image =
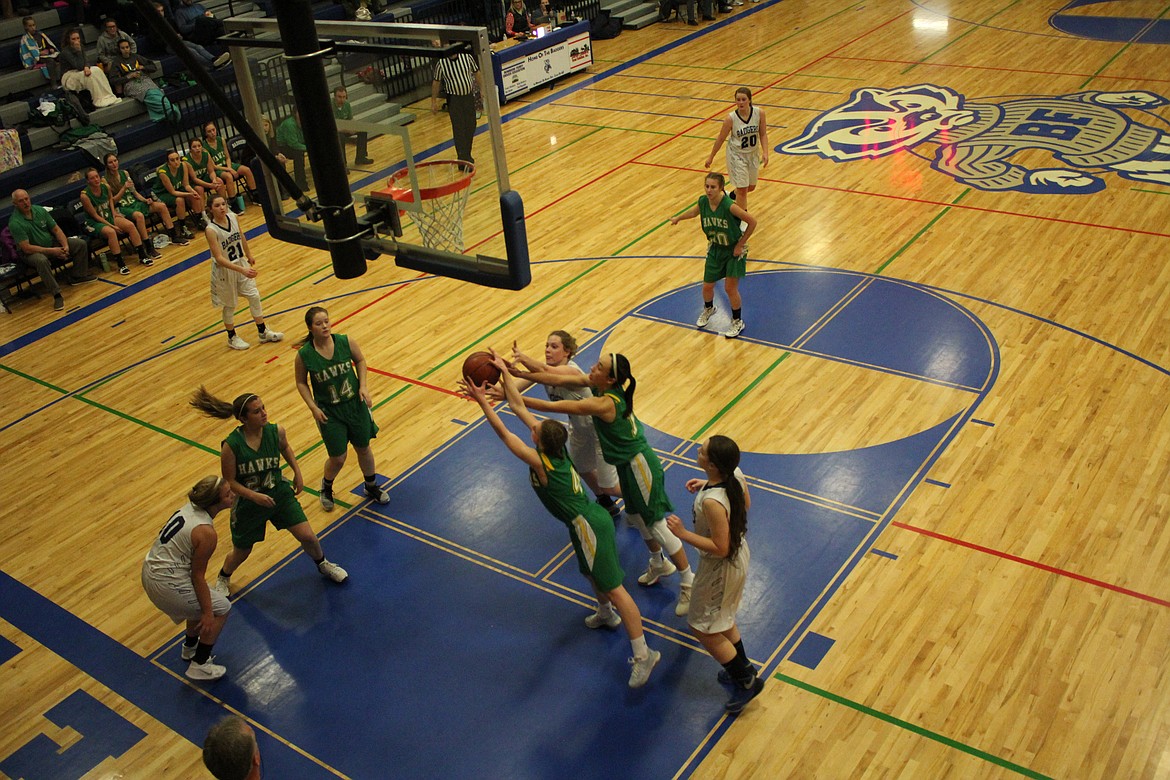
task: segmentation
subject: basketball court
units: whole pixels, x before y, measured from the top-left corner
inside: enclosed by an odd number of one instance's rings
[[[327,251],[274,240],[257,208],[240,218],[258,259],[266,318],[287,340],[231,352],[207,295],[207,251],[201,239],[148,273],[67,290],[64,316],[33,300],[0,322],[0,434],[6,454],[0,576],[0,775],[16,778],[199,777],[202,736],[224,714],[239,714],[256,728],[266,777],[1163,777],[1168,714],[1163,671],[1170,622],[1166,391],[1170,390],[1170,277],[1158,260],[1170,255],[1165,9],[1128,4],[819,4],[766,0],[699,27],[669,22],[593,44],[592,68],[487,109],[479,122],[461,234],[466,254],[514,260],[501,193],[521,196],[532,282],[517,289],[479,287],[371,258],[365,276],[339,280]],[[674,510],[688,522],[697,446],[716,432],[738,441],[751,491],[749,581],[737,623],[768,687],[738,718],[725,716],[718,668],[673,612],[679,578],[646,589],[631,582],[646,566],[646,547],[623,519],[616,528],[622,566],[661,661],[644,689],[629,690],[626,634],[584,628],[593,601],[564,534],[474,406],[454,392],[462,359],[484,347],[536,353],[555,328],[577,336],[582,367],[609,351],[627,354],[638,382],[637,412],[663,465]],[[288,434],[306,479],[301,502],[329,557],[351,573],[342,587],[323,580],[289,535],[272,532],[234,576],[233,610],[214,652],[229,673],[212,684],[185,680],[177,630],[142,595],[137,573],[152,538],[195,480],[218,471],[218,445],[232,424],[200,417],[185,404],[200,383],[222,398],[256,392]],[[745,333],[724,339],[728,307],[720,285],[711,326],[695,329],[705,243],[695,222],[668,223],[702,194],[703,161],[740,84],[767,114],[770,158],[749,206],[759,222],[743,286]],[[328,307],[335,330],[361,342],[381,433],[373,445],[390,504],[369,504],[352,455],[337,481],[338,510],[327,515],[315,499],[326,454],[293,382],[293,349],[309,305]],[[406,162],[452,159],[452,126],[423,99],[401,107],[414,121],[369,120],[371,167],[346,176],[359,205]],[[269,183],[284,229],[314,233],[301,209]],[[404,207],[402,243],[428,248],[413,211]],[[215,567],[231,544],[222,513]],[[254,100],[248,119],[280,110]],[[505,424],[526,436],[505,406]]]

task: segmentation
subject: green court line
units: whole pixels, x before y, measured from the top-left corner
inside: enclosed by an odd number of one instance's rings
[[[1132,187],[1131,190],[1132,191],[1148,194],[1153,194],[1166,196],[1170,196],[1170,190],[1156,190],[1158,191],[1144,189],[1139,187]]]
[[[6,365],[0,363],[0,368],[34,383],[50,389],[62,394],[66,394],[69,392],[50,383]]]
[[[218,457],[221,451],[164,429],[128,414],[90,399],[75,396],[79,401],[121,418],[139,425],[147,429],[197,448]]]
[[[1080,85],[1078,89],[1084,89],[1115,61],[1123,54],[1129,50],[1133,45],[1133,41],[1127,41],[1114,55],[1109,58]],[[1149,30],[1152,25],[1166,16],[1170,9],[1170,5],[1167,5],[1158,16],[1153,18],[1147,26],[1142,29],[1142,32]]]
[[[732,399],[697,431],[689,438],[693,441],[700,441],[703,434],[707,431],[755,388],[775,369],[793,353],[785,352],[755,379],[750,383],[737,395]]]
[[[777,672],[772,676],[778,680],[833,702],[855,710],[861,713],[945,745],[1021,775],[1038,780],[1052,780],[1049,776],[934,732],[827,691]]]
[[[843,14],[864,7],[864,3],[856,3],[798,30],[750,53],[739,59],[727,63],[726,69],[734,69],[735,65],[783,43],[793,38],[811,31]]]
[[[1005,12],[1021,1],[1019,0],[1012,0],[1012,2],[976,23],[970,23],[969,28],[939,48],[923,57],[916,63],[911,64],[901,71],[901,75],[909,72],[920,65],[925,64],[935,56],[974,32],[982,30],[989,22],[997,16]]]
[[[929,230],[944,216],[951,210],[951,206],[947,206],[905,243],[877,269],[874,273],[879,275],[925,233]],[[958,204],[972,189],[967,188],[952,200],[952,205]]]

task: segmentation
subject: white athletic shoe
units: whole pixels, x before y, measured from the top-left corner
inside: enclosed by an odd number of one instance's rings
[[[244,350],[249,349],[251,345],[240,337],[239,335],[233,335],[228,342],[230,348],[236,350]]]
[[[322,575],[336,583],[341,583],[347,580],[348,574],[343,568],[327,560],[323,560],[318,565],[318,570]]]
[[[586,617],[584,621],[587,628],[594,629],[598,629],[602,627],[613,629],[617,628],[622,622],[620,615],[611,607],[600,608],[600,606],[596,612]]]
[[[729,327],[722,335],[727,338],[730,339],[738,337],[745,330],[745,322],[741,319],[737,319],[732,321]]]
[[[227,599],[230,595],[230,578],[221,575],[217,577],[215,584],[211,588],[212,591],[221,595]]]
[[[661,658],[661,652],[654,650],[650,650],[648,655],[643,659],[631,658],[628,661],[632,667],[628,685],[631,688],[640,688],[646,683],[653,669]]]
[[[213,663],[215,657],[210,657],[206,663],[200,664],[193,661],[190,664],[186,672],[186,676],[191,680],[210,681],[217,680],[224,676],[227,670],[225,666],[220,665]]]
[[[284,339],[284,334],[280,332],[277,332],[271,329],[266,329],[260,336],[260,342],[278,342]]]
[[[651,586],[655,584],[663,577],[670,576],[676,572],[677,568],[669,558],[663,557],[661,564],[655,564],[654,559],[650,559],[647,571],[638,577],[638,584],[645,586]]]
[[[678,601],[676,605],[675,612],[676,616],[683,617],[688,616],[691,597],[692,585],[680,585],[680,591]]]
[[[705,307],[704,308],[697,319],[696,324],[697,327],[702,328],[706,326],[716,311],[716,307]]]

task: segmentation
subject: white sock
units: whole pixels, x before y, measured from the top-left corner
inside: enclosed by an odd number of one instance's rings
[[[649,656],[649,651],[644,634],[635,639],[630,639],[631,643],[633,655],[638,660],[644,659]]]
[[[680,569],[679,572],[681,585],[692,585],[694,578],[694,574],[689,565],[684,569]]]
[[[661,550],[651,553],[651,560],[652,564],[656,566],[660,566],[663,564],[664,560],[663,552]]]

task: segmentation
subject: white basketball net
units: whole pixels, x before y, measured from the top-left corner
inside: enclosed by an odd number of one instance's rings
[[[464,252],[463,217],[471,186],[467,184],[448,194],[422,200],[419,211],[412,213],[421,234],[423,245],[429,248],[460,253]],[[416,169],[420,188],[440,187],[471,175],[461,170],[457,162],[448,164],[420,166]]]

